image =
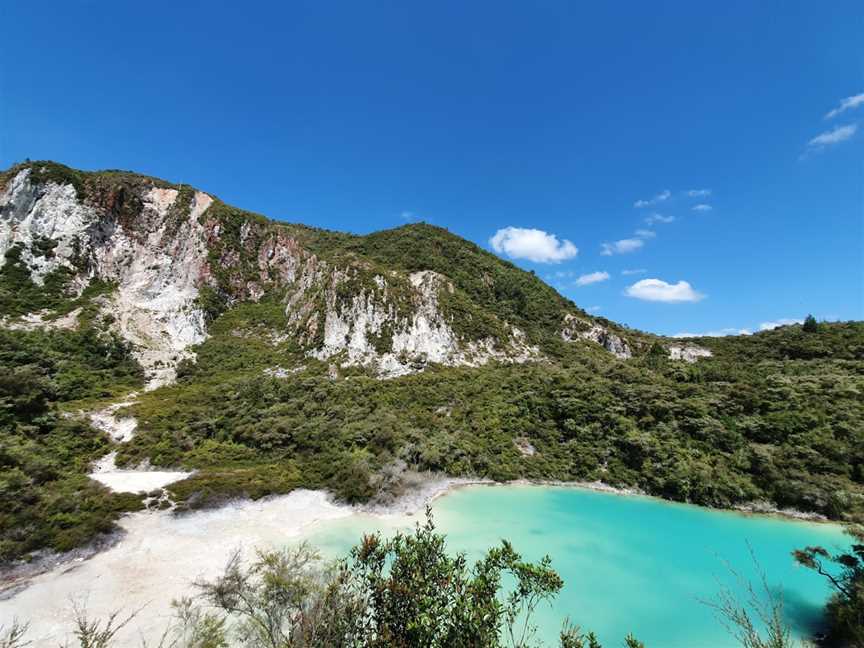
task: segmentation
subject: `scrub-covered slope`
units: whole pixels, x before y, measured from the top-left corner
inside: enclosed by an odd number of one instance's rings
[[[40,548],[67,549],[108,528],[120,511],[139,506],[144,495],[116,495],[86,477],[94,461],[109,456],[121,468],[193,471],[192,476],[149,495],[148,506],[206,507],[236,496],[258,497],[303,486],[327,488],[346,501],[389,500],[429,471],[502,480],[520,478],[591,481],[636,488],[668,498],[714,506],[753,504],[796,508],[838,518],[860,518],[864,509],[864,324],[820,324],[814,332],[796,325],[747,337],[685,341],[664,339],[591,317],[533,275],[440,228],[417,224],[360,237],[274,221],[231,207],[202,191],[126,172],[79,172],[52,162],[22,164],[0,175],[0,375],[0,538],[0,561]],[[133,437],[114,440],[90,426],[91,415],[121,401],[129,404],[113,414],[138,420]]]

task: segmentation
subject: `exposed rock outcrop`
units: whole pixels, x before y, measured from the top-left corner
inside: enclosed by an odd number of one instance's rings
[[[122,195],[125,204],[135,203],[135,220],[128,220],[126,211],[118,206],[121,195],[101,194],[90,201],[83,200],[71,184],[30,182],[31,169],[22,169],[0,195],[0,254],[4,254],[15,244],[22,248],[21,258],[31,269],[31,280],[40,285],[49,273],[63,267],[74,274],[72,289],[79,293],[95,278],[117,285],[116,290],[102,303],[103,311],[110,315],[118,332],[134,345],[144,368],[161,372],[156,381],[171,379],[170,367],[183,357],[188,347],[202,341],[206,335],[203,311],[195,305],[207,262],[206,236],[200,217],[212,202],[212,197],[196,191],[188,204],[188,217],[172,221],[168,216],[178,197],[178,190],[153,186],[141,191],[141,196]],[[38,254],[38,242],[48,240],[54,245],[50,254]]]
[[[109,283],[114,290],[95,299],[115,330],[134,346],[136,357],[150,373],[150,389],[172,380],[177,363],[190,355],[190,349],[207,338],[207,308],[201,298],[214,296],[219,309],[241,301],[257,301],[274,288],[284,298],[288,328],[271,334],[280,339],[292,338],[313,357],[343,366],[365,366],[388,378],[420,370],[429,364],[479,366],[491,361],[523,362],[541,357],[538,348],[530,344],[522,331],[506,322],[500,322],[503,335],[467,340],[441,309],[442,291],[452,295],[455,287],[445,276],[431,271],[406,273],[373,271],[364,261],[327,262],[305,248],[281,226],[225,206],[206,193],[138,176],[94,175],[83,184],[45,179],[46,167],[19,169],[0,194],[0,256],[17,245],[35,283],[41,285],[49,274],[63,268],[72,278],[68,290],[78,295],[95,279]],[[43,326],[42,318],[31,315],[8,326]],[[604,341],[619,354],[627,351],[614,336]]]
[[[351,280],[350,273],[336,271],[332,275],[326,294],[323,316],[323,345],[309,353],[320,360],[338,358],[342,366],[373,366],[383,377],[393,377],[419,370],[431,363],[453,366],[480,366],[490,361],[523,362],[539,357],[539,350],[526,342],[524,334],[515,327],[510,327],[510,337],[503,345],[491,338],[472,341],[462,340],[442,313],[439,303],[440,290],[451,292],[455,289],[444,276],[429,270],[409,274],[407,285],[393,286],[398,277],[386,278],[378,274],[374,277],[372,289],[364,289],[345,300],[340,300],[340,287]]]
[[[630,346],[625,339],[611,332],[606,328],[594,322],[589,321],[572,314],[567,314],[564,319],[561,334],[562,339],[568,342],[576,340],[586,340],[597,343],[615,356],[621,359],[631,358],[633,354]]]
[[[669,358],[673,360],[677,360],[694,363],[701,358],[711,357],[714,354],[708,349],[694,345],[673,345],[668,347]]]

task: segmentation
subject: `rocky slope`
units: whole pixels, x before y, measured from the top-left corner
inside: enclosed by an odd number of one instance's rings
[[[541,359],[550,351],[549,338],[556,337],[567,343],[596,343],[618,358],[627,359],[648,345],[645,336],[595,320],[530,275],[439,229],[419,224],[411,235],[455,239],[446,243],[468,249],[467,263],[495,264],[482,277],[489,300],[444,267],[407,268],[404,257],[382,257],[378,248],[365,250],[366,237],[349,237],[278,223],[230,207],[205,192],[143,176],[119,172],[84,173],[46,161],[15,166],[0,178],[0,262],[22,268],[36,288],[50,286],[72,300],[97,281],[110,287],[96,299],[101,316],[133,346],[141,363],[150,371],[154,386],[171,379],[175,365],[206,337],[209,319],[238,303],[277,299],[284,307],[285,326],[271,335],[295,342],[306,355],[344,367],[363,366],[385,378],[415,372],[429,365],[480,366],[492,361],[515,363]],[[7,326],[57,325],[49,310],[5,318]],[[516,307],[502,313],[498,303],[530,302],[526,294],[539,291],[549,303],[544,313]],[[692,360],[700,355],[669,349],[676,358]]]

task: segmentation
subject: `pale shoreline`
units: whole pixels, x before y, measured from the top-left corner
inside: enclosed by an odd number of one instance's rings
[[[329,495],[321,491],[296,490],[289,494],[253,501],[231,502],[217,509],[178,515],[166,511],[134,512],[121,518],[119,539],[105,549],[94,554],[83,553],[75,560],[54,565],[47,571],[10,583],[6,598],[0,597],[0,626],[15,618],[31,623],[29,635],[33,648],[62,645],[71,636],[74,604],[83,604],[93,619],[104,619],[119,609],[126,613],[142,610],[116,637],[115,646],[140,646],[142,637],[156,644],[171,618],[171,601],[189,594],[196,579],[213,579],[219,574],[235,551],[240,550],[247,556],[256,548],[275,548],[300,537],[315,523],[353,515],[355,508],[334,504]]]
[[[754,516],[774,517],[792,521],[833,524],[843,524],[814,512],[804,512],[793,509],[780,509],[767,502],[752,502],[737,505],[731,508],[716,508],[671,500],[650,494],[638,488],[616,487],[601,481],[534,480],[523,478],[502,482],[481,478],[443,477],[427,477],[420,486],[404,494],[390,504],[370,504],[353,506],[334,502],[328,492],[319,490],[336,506],[344,508],[351,513],[363,513],[384,517],[399,515],[413,515],[440,498],[469,486],[521,486],[554,487],[580,489],[628,497],[644,497],[671,504],[685,504],[713,511],[731,513],[749,517]],[[46,553],[27,563],[18,563],[0,570],[0,602],[9,596],[9,591],[42,574],[59,569],[68,564],[87,560],[123,540],[126,533],[121,521],[134,513],[126,513],[118,522],[118,530],[98,537],[89,544],[62,554]],[[239,499],[227,501],[218,507],[181,513],[180,517],[207,513],[254,500]],[[257,501],[262,502],[290,495],[290,493],[265,497]],[[169,515],[171,511],[164,511],[162,515]],[[306,491],[298,489],[291,492]]]
[[[116,610],[145,610],[119,639],[119,646],[138,644],[141,636],[155,639],[168,620],[171,600],[187,594],[194,579],[216,577],[235,549],[272,548],[303,536],[320,522],[364,514],[387,520],[405,518],[405,522],[438,499],[469,486],[522,486],[572,488],[631,497],[646,497],[670,504],[636,489],[617,488],[601,482],[575,482],[516,480],[497,483],[490,480],[426,476],[418,487],[386,505],[351,506],[337,503],[324,491],[299,490],[258,500],[237,500],[218,508],[175,515],[168,511],[135,512],[122,517],[118,524],[122,530],[97,546],[68,555],[69,560],[46,560],[42,573],[19,575],[0,588],[0,619],[30,620],[34,648],[61,644],[71,629],[72,601],[86,600],[87,608],[95,618],[104,618]],[[749,516],[765,513],[730,509],[711,509]],[[801,517],[770,512],[770,516],[801,521]]]
[[[587,490],[628,497],[643,497],[670,504],[681,504],[718,512],[726,512],[750,517],[755,516],[772,517],[792,521],[833,524],[842,525],[842,522],[832,520],[821,514],[813,512],[806,512],[790,508],[781,509],[764,500],[739,504],[729,508],[719,508],[672,500],[648,493],[638,488],[612,486],[601,481],[574,481],[517,479],[504,482],[477,478],[442,478],[440,482],[436,482],[425,500],[413,508],[414,513],[439,498],[467,486],[528,486],[569,488]],[[388,514],[393,512],[412,513],[401,508],[397,511],[382,511],[372,506],[367,512]],[[413,497],[412,493],[405,497]]]

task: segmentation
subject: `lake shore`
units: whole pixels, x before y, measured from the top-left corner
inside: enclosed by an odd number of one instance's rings
[[[541,486],[582,489],[629,497],[635,496],[652,498],[665,502],[673,502],[650,494],[638,488],[616,487],[600,481],[574,481],[518,479],[505,482],[498,482],[488,479],[451,477],[427,474],[416,480],[410,489],[390,502],[352,506],[334,502],[328,493],[320,491],[330,505],[343,509],[349,514],[358,512],[385,517],[404,515],[411,516],[422,511],[436,500],[457,490],[470,486]],[[122,521],[139,513],[130,513],[119,521],[117,531],[100,536],[87,545],[62,554],[44,553],[27,562],[21,562],[0,570],[0,601],[11,597],[19,590],[27,587],[28,582],[42,574],[86,561],[122,541],[127,531]],[[727,509],[712,509],[748,516],[766,516],[817,523],[833,523],[829,519],[818,513],[779,508],[768,502],[752,502],[737,505]],[[244,502],[254,503],[247,500],[234,500],[214,509],[208,509],[181,514],[177,517],[193,516],[219,510],[226,507],[243,506]],[[292,495],[265,497],[261,502]],[[171,511],[164,511],[157,514],[171,517]]]
[[[189,594],[193,583],[199,579],[211,579],[218,575],[236,550],[248,555],[256,548],[274,548],[301,536],[311,524],[352,515],[354,508],[333,503],[329,495],[320,491],[297,490],[289,494],[255,501],[231,502],[217,509],[176,515],[166,511],[138,512],[124,516],[119,522],[121,531],[113,543],[97,553],[83,552],[36,575],[28,575],[6,584],[5,597],[0,597],[0,619],[18,619],[31,622],[29,637],[33,647],[62,645],[71,634],[75,605],[84,606],[93,619],[104,619],[119,609],[126,613],[142,610],[118,635],[116,646],[139,645],[141,636],[156,643],[171,617],[171,601]]]
[[[75,552],[64,561],[45,561],[42,573],[23,574],[3,584],[0,600],[0,618],[30,620],[33,647],[61,645],[70,633],[75,604],[84,605],[93,618],[104,618],[119,609],[143,611],[118,638],[119,646],[138,644],[141,636],[155,640],[171,618],[170,601],[189,594],[193,581],[215,577],[238,549],[249,556],[254,548],[273,548],[307,534],[321,522],[362,515],[378,518],[391,528],[407,524],[426,507],[444,496],[470,486],[550,487],[593,491],[665,502],[634,489],[616,488],[600,482],[568,482],[519,480],[503,483],[486,480],[425,475],[414,483],[415,487],[386,505],[351,506],[334,502],[327,492],[302,490],[254,501],[235,501],[218,508],[175,515],[168,511],[136,512],[123,517],[119,523],[121,531],[90,550]],[[801,520],[788,514],[783,517]],[[743,516],[755,513],[739,512]]]
[[[404,514],[412,514],[423,509],[427,505],[453,491],[470,486],[523,486],[554,487],[582,489],[629,497],[646,497],[673,504],[697,505],[684,502],[678,502],[657,496],[635,487],[616,487],[601,481],[573,481],[518,479],[502,482],[479,478],[465,478],[431,477],[416,490],[405,494],[392,504],[361,507],[364,512],[387,515],[399,513]],[[699,507],[711,510],[722,511],[748,516],[767,516],[807,522],[840,524],[819,513],[802,511],[790,508],[780,508],[767,501],[756,501],[739,504],[728,508]]]

